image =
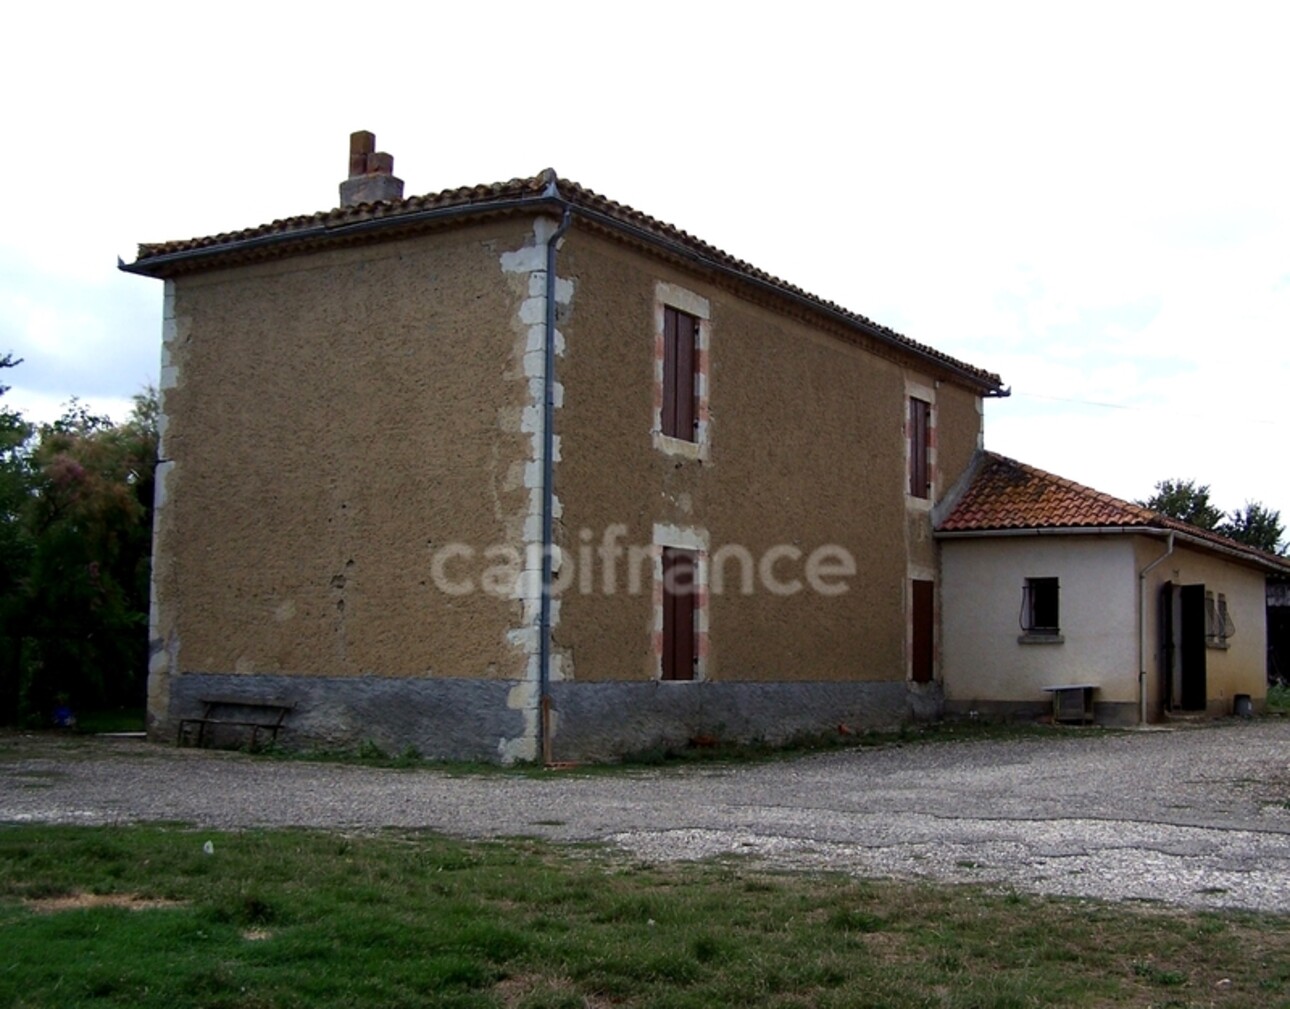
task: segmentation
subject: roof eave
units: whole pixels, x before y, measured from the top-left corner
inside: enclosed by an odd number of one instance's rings
[[[320,240],[341,242],[347,239],[385,230],[411,230],[420,224],[476,216],[486,216],[524,209],[535,209],[547,205],[558,208],[562,202],[544,193],[502,198],[413,211],[402,211],[334,225],[322,223],[292,230],[248,237],[191,249],[153,255],[118,267],[125,272],[161,279],[183,272],[181,267],[233,258],[241,254],[259,249],[280,248],[286,251],[291,245]]]
[[[1290,558],[1279,559],[1256,550],[1235,545],[1229,546],[1183,530],[1161,526],[1119,526],[1044,526],[959,530],[934,530],[934,538],[941,539],[1003,538],[1072,535],[1140,535],[1165,538],[1170,535],[1197,548],[1213,552],[1270,573],[1290,576]]]
[[[289,250],[292,245],[341,242],[379,233],[415,230],[418,226],[464,218],[547,209],[562,213],[566,208],[574,214],[710,270],[797,305],[893,349],[923,361],[985,397],[1003,397],[1011,394],[996,374],[980,372],[965,363],[924,348],[860,317],[786,285],[767,279],[684,242],[670,238],[599,209],[573,194],[561,192],[553,175],[538,177],[546,183],[541,191],[411,211],[397,211],[356,221],[331,225],[323,223],[275,233],[236,238],[207,246],[148,256],[118,267],[125,272],[163,280],[207,263],[213,268],[259,250]]]

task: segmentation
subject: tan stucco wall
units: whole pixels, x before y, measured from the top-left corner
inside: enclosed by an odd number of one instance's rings
[[[1260,571],[1223,558],[1176,541],[1174,553],[1147,574],[1146,596],[1148,637],[1151,645],[1148,651],[1148,717],[1157,717],[1162,707],[1163,657],[1159,643],[1160,611],[1160,587],[1171,580],[1175,585],[1204,584],[1207,590],[1226,595],[1230,615],[1235,626],[1235,634],[1228,639],[1228,648],[1206,648],[1206,692],[1209,709],[1213,714],[1232,714],[1234,695],[1245,694],[1261,705],[1267,695],[1266,653],[1266,576]],[[1140,570],[1165,553],[1167,543],[1160,539],[1137,537],[1136,562]]]
[[[1028,536],[981,539],[947,539],[942,542],[942,665],[946,699],[957,702],[988,701],[1043,702],[1049,699],[1042,687],[1078,683],[1097,684],[1099,702],[1137,702],[1137,615],[1135,554],[1132,539],[1124,536]],[[1062,644],[1020,644],[1022,593],[1026,578],[1059,577],[1059,615]]]
[[[607,526],[623,524],[626,544],[650,545],[655,523],[706,531],[712,549],[739,543],[756,558],[776,544],[792,544],[806,555],[819,546],[838,543],[854,554],[859,570],[842,596],[825,597],[810,591],[779,597],[759,587],[751,596],[731,591],[711,597],[706,679],[718,681],[902,680],[906,675],[906,599],[912,539],[935,564],[927,512],[911,517],[907,511],[904,431],[906,378],[932,385],[936,378],[875,355],[626,247],[575,228],[560,255],[560,274],[575,280],[574,310],[562,325],[567,349],[558,366],[566,394],[558,419],[562,454],[556,485],[563,507],[561,543],[575,553],[584,529],[596,544]],[[710,303],[710,454],[705,462],[664,454],[651,441],[656,283],[666,282],[695,293]],[[642,681],[658,675],[651,642],[655,606],[646,582],[640,595],[565,593],[555,640],[577,680]],[[979,417],[972,394],[941,383],[940,468],[957,476],[976,448]],[[966,423],[969,432],[945,430]],[[776,569],[786,578],[794,565]]]
[[[519,677],[524,658],[504,637],[519,620],[519,603],[481,593],[449,597],[431,585],[431,550],[453,541],[479,545],[519,541],[530,498],[522,483],[527,437],[520,432],[520,409],[529,389],[521,365],[527,333],[516,312],[528,289],[528,277],[504,275],[498,256],[532,241],[531,221],[515,221],[182,278],[173,283],[170,389],[165,389],[165,456],[174,459],[158,518],[155,635],[173,655],[173,670],[395,677]]]
[[[936,390],[938,421],[937,437],[938,495],[948,493],[970,464],[976,451],[981,445],[983,419],[981,399],[972,392],[943,381]]]

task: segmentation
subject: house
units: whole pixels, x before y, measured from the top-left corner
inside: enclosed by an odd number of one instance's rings
[[[1268,577],[1290,574],[1290,562],[994,453],[982,453],[962,482],[939,508],[936,536],[941,546],[942,672],[946,711],[1025,716],[1052,710],[1052,688],[1079,685],[1091,688],[1094,719],[1105,724],[1134,724],[1186,713],[1231,714],[1247,703],[1253,711],[1264,708],[1267,690],[1265,588]]]
[[[598,758],[702,736],[777,740],[827,727],[888,724],[938,709],[933,503],[965,473],[982,443],[982,398],[1004,394],[1000,378],[796,288],[673,227],[546,171],[535,177],[405,199],[390,157],[355,133],[338,209],[205,238],[143,245],[127,271],[164,280],[161,462],[158,475],[148,711],[151,736],[166,740],[212,696],[285,700],[291,708],[282,739],[304,747],[373,743],[436,757],[561,760]]]

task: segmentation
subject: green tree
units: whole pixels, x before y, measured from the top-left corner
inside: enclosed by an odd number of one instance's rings
[[[31,476],[26,448],[33,430],[20,413],[0,407],[0,724],[14,722],[18,716],[22,687],[22,661],[26,579],[33,548],[24,518],[25,508],[30,494]],[[0,360],[0,371],[15,367],[21,362],[6,354]],[[10,387],[0,383],[0,398]]]
[[[1156,484],[1154,495],[1138,503],[1167,516],[1205,529],[1214,530],[1224,521],[1224,513],[1210,503],[1210,487],[1206,485],[1197,485],[1193,480],[1162,480]]]
[[[61,694],[75,707],[140,704],[145,686],[152,495],[157,446],[155,391],[150,389],[137,397],[131,418],[121,425],[92,414],[74,399],[59,420],[42,426],[30,454],[32,489],[26,503],[26,522],[33,547],[26,585],[27,629],[27,709],[39,713],[49,711]]]
[[[1220,533],[1238,541],[1273,554],[1285,554],[1286,548],[1282,541],[1284,531],[1279,511],[1265,507],[1260,503],[1247,500],[1245,507],[1233,511],[1217,528]]]

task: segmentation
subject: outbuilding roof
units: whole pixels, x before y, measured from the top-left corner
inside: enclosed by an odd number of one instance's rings
[[[155,277],[170,277],[193,271],[235,265],[348,244],[402,236],[436,226],[451,219],[479,218],[513,212],[570,212],[574,218],[639,241],[708,270],[714,271],[824,316],[850,330],[939,365],[950,376],[986,395],[1007,395],[998,374],[973,366],[778,278],[679,229],[546,170],[533,177],[447,190],[433,194],[354,205],[280,220],[237,231],[175,241],[139,244],[136,262],[120,265],[124,271]]]
[[[1085,531],[1162,533],[1175,532],[1196,545],[1209,548],[1278,573],[1290,572],[1290,559],[1273,555],[1208,530],[1182,522],[1143,506],[1119,498],[993,452],[981,452],[965,490],[935,529],[941,538],[970,535],[1013,535]]]

